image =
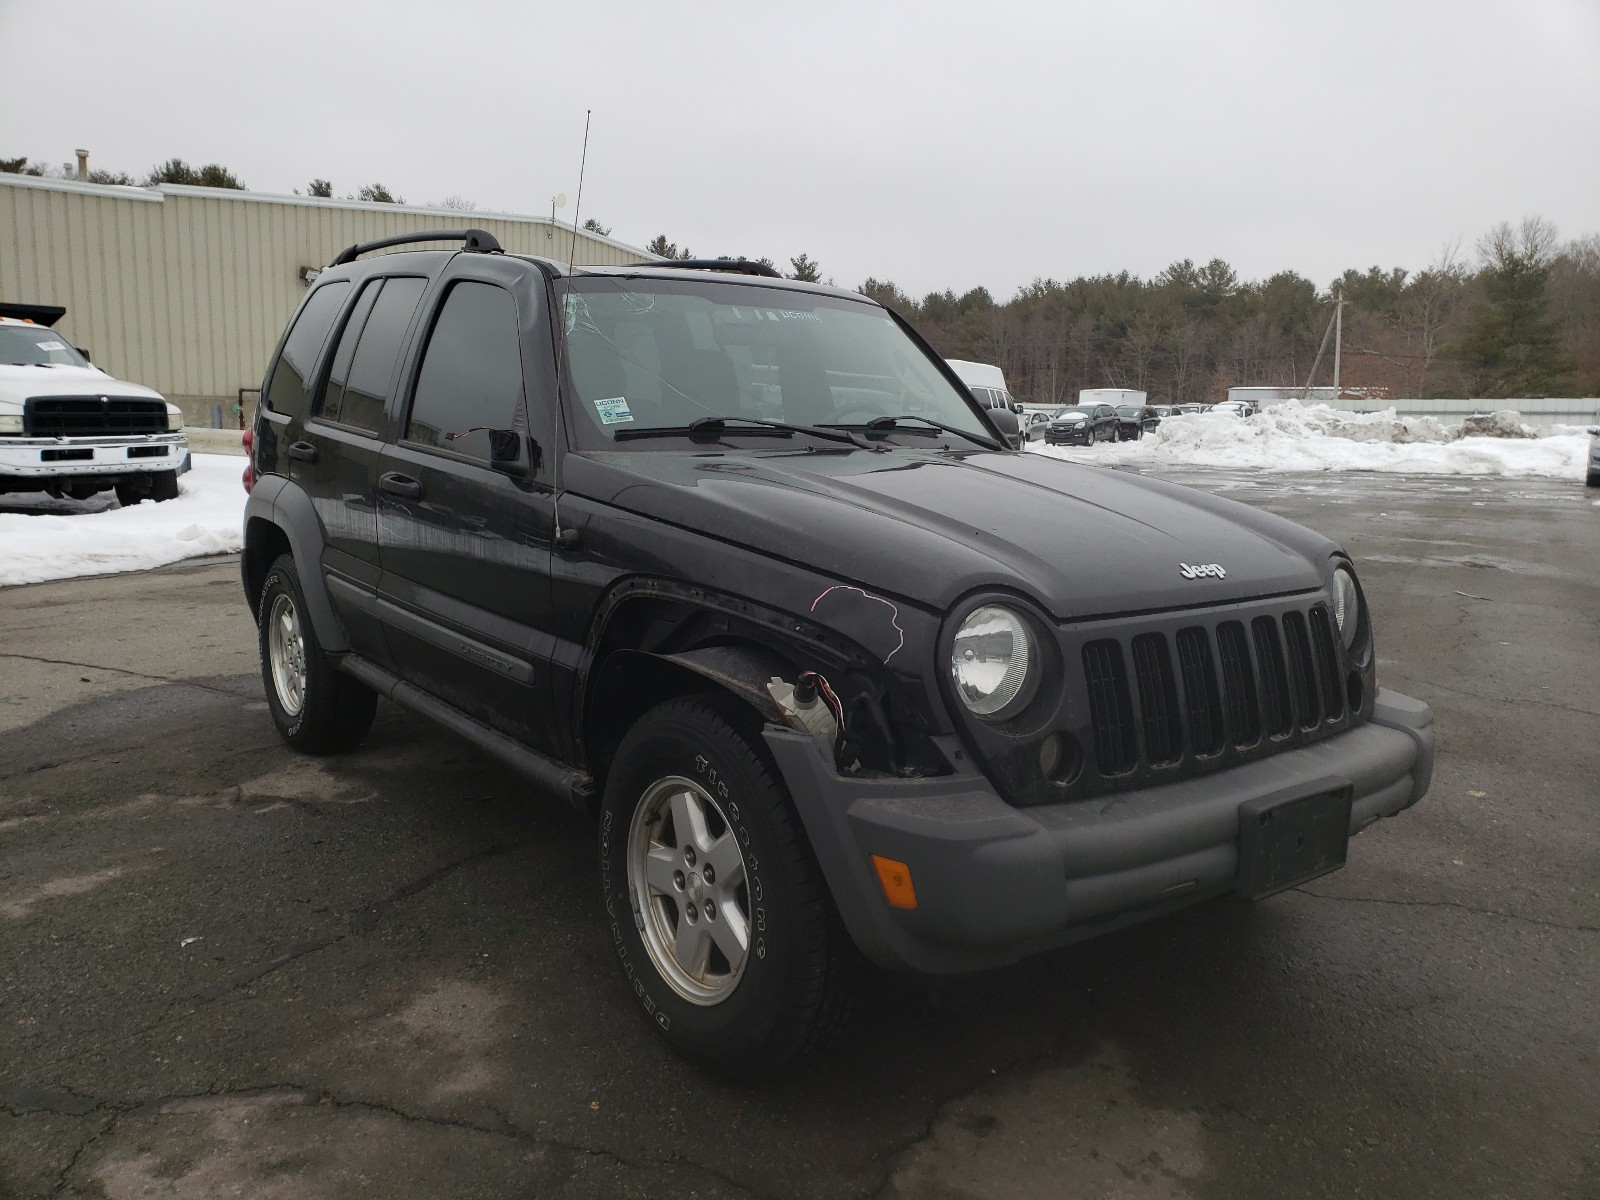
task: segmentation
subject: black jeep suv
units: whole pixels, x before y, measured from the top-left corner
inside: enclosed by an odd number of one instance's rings
[[[766,1071],[813,1048],[844,1016],[863,963],[946,973],[1000,964],[1230,892],[1257,899],[1341,866],[1350,835],[1413,804],[1428,787],[1434,746],[1428,707],[1375,686],[1372,627],[1351,562],[1330,540],[1253,508],[1151,479],[1006,450],[1010,415],[983,411],[940,359],[895,315],[857,293],[783,280],[747,263],[579,268],[504,254],[487,234],[469,231],[464,248],[361,256],[354,246],[316,279],[272,359],[254,432],[242,567],[272,719],[288,744],[311,753],[351,750],[367,731],[380,695],[434,719],[597,820],[600,895],[622,977],[660,1033],[693,1059],[736,1074]]]

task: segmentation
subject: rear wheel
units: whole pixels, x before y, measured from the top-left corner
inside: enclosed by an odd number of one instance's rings
[[[1600,488],[1600,471],[1590,471],[1586,478],[1586,486],[1593,488]]]
[[[754,722],[715,695],[674,699],[648,712],[626,735],[609,770],[600,815],[602,886],[614,948],[630,988],[661,1035],[679,1052],[703,1066],[740,1078],[769,1073],[821,1047],[845,1021],[856,993],[861,962],[834,908],[830,894],[780,778],[762,748]]]
[[[343,672],[322,652],[309,618],[292,556],[280,555],[266,575],[259,605],[259,647],[263,680],[270,712],[279,735],[294,748],[313,755],[353,749],[364,738],[374,719],[377,696],[370,688]]]

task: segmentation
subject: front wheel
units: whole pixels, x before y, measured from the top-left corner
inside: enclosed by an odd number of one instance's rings
[[[822,1047],[849,1016],[861,967],[780,777],[761,746],[755,723],[714,695],[669,700],[640,718],[620,745],[607,777],[599,819],[603,897],[613,945],[630,990],[664,1039],[687,1058],[723,1074],[744,1078],[770,1073]]]
[[[373,690],[342,671],[323,653],[312,627],[293,558],[286,554],[279,557],[267,573],[259,603],[259,652],[268,706],[279,735],[290,745],[311,755],[351,750],[365,737],[374,719],[377,696]]]
[[[1586,478],[1586,486],[1592,488],[1600,488],[1600,472],[1596,472],[1590,471]]]

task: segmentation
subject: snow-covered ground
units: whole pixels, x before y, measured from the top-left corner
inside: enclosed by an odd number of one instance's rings
[[[1430,417],[1397,417],[1393,411],[1360,415],[1292,401],[1243,419],[1220,413],[1193,414],[1164,420],[1159,428],[1139,441],[1083,447],[1045,446],[1041,440],[1028,445],[1035,452],[1081,462],[1203,466],[1282,472],[1341,471],[1376,471],[1409,474],[1564,478],[1582,481],[1586,470],[1589,439],[1579,426],[1533,430],[1508,417],[1501,425],[1541,436],[1462,436],[1461,428]]]
[[[236,455],[191,454],[192,469],[181,477],[179,498],[161,503],[146,501],[130,508],[120,508],[112,491],[103,492],[85,501],[56,500],[39,493],[0,495],[0,586],[145,569],[199,556],[239,551],[242,547],[242,518],[246,494],[240,481],[246,460]]]

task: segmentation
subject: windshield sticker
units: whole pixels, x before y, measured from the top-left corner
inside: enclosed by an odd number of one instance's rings
[[[38,349],[46,351],[61,351],[67,348],[65,344],[59,341],[50,340],[52,341],[43,341],[36,343]]]
[[[820,322],[822,318],[813,312],[785,310],[780,310],[778,314],[780,319],[812,321]]]
[[[634,420],[625,397],[618,397],[595,399],[593,403],[602,425],[610,425],[633,422]]]

